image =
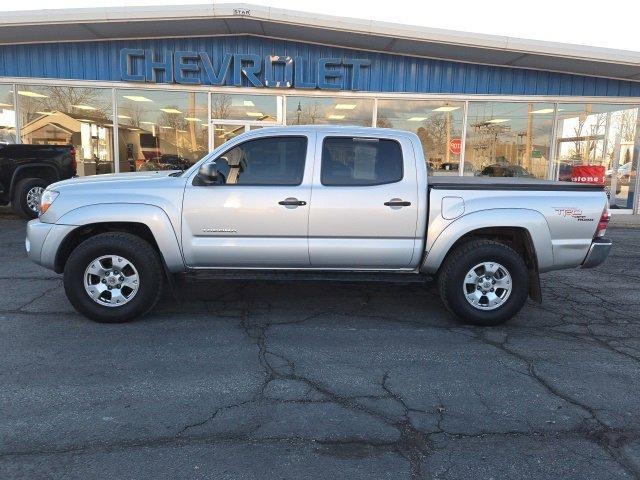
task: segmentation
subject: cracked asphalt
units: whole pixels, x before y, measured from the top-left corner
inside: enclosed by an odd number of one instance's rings
[[[186,285],[182,301],[164,300],[149,316],[132,324],[97,325],[75,313],[64,296],[60,276],[29,263],[23,250],[24,223],[1,210],[0,221],[0,478],[156,479],[171,478],[226,479],[380,479],[425,478],[448,479],[640,479],[640,229],[610,228],[615,247],[607,263],[597,269],[554,272],[542,276],[544,304],[531,303],[507,326],[483,329],[459,325],[447,315],[433,286],[409,285],[233,281]]]

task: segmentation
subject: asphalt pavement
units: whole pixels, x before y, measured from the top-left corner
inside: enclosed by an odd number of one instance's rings
[[[60,277],[29,262],[24,251],[25,223],[0,209],[0,479],[76,478],[81,479],[400,479],[409,478],[476,479],[624,479],[640,477],[640,229],[611,227],[614,249],[606,264],[592,270],[567,270],[543,275],[543,305],[531,302],[506,326],[480,329],[463,325],[448,317],[434,287],[414,284],[221,281],[186,286],[180,302],[167,297],[149,316],[132,324],[98,325],[77,314],[65,298]]]

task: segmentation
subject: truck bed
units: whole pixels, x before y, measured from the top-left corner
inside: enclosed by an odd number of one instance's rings
[[[474,190],[523,190],[546,191],[604,191],[604,185],[553,181],[528,178],[500,177],[454,176],[429,176],[428,181],[428,188],[435,189]]]

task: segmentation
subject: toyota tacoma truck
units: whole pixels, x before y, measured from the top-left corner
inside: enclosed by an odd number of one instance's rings
[[[606,196],[601,186],[522,179],[467,177],[429,177],[420,139],[410,132],[356,127],[301,127],[260,128],[231,139],[185,171],[140,172],[70,179],[50,185],[42,195],[39,218],[28,223],[26,247],[30,259],[63,275],[64,289],[72,305],[84,315],[99,322],[125,322],[150,312],[162,294],[185,282],[175,282],[175,276],[202,278],[294,278],[407,281],[437,280],[444,305],[459,319],[477,325],[496,325],[516,315],[529,297],[541,301],[539,274],[557,269],[595,266],[604,261],[612,245],[604,236],[609,218]]]

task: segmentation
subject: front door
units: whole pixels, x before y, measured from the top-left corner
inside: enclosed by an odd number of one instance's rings
[[[266,134],[241,143],[231,142],[230,147],[214,159],[220,172],[218,183],[211,185],[201,185],[194,173],[187,183],[183,205],[182,239],[186,263],[192,268],[309,268],[309,260],[307,236],[315,135],[270,136]]]
[[[418,200],[415,160],[411,143],[406,139],[396,140],[386,139],[379,134],[371,137],[357,137],[328,133],[318,134],[315,151],[321,152],[320,168],[315,168],[309,223],[309,246],[311,266],[315,268],[358,269],[397,269],[410,268],[417,240]]]

